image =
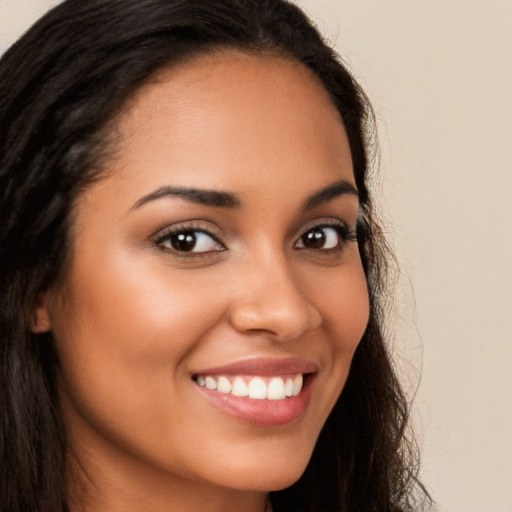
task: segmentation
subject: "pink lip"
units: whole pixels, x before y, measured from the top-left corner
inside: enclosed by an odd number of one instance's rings
[[[306,379],[299,395],[280,400],[254,399],[226,394],[200,386],[196,384],[197,390],[211,403],[227,414],[245,422],[260,426],[267,427],[284,425],[298,419],[303,416],[310,402],[312,393],[312,387],[319,367],[313,362],[297,358],[277,359],[265,359],[261,358],[238,362],[219,367],[211,368],[198,371],[194,375],[254,375],[267,376],[309,374]]]
[[[317,373],[318,367],[314,362],[299,358],[270,359],[266,358],[256,358],[237,362],[213,368],[203,369],[193,373],[196,375],[251,375],[272,376],[303,373],[301,374]]]

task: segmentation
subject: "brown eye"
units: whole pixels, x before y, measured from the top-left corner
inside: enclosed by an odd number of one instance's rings
[[[196,245],[197,241],[195,234],[192,232],[187,233],[182,233],[169,237],[169,242],[171,247],[176,250],[181,251],[193,251]]]
[[[317,226],[305,232],[299,239],[296,244],[297,248],[326,250],[324,249],[332,249],[341,246],[345,238],[344,235],[344,226]]]
[[[326,236],[323,229],[315,228],[304,234],[301,238],[303,245],[307,248],[311,248],[320,249],[324,247]]]
[[[168,233],[156,241],[157,245],[180,252],[184,252],[199,253],[223,250],[223,248],[212,236],[205,232],[197,230],[190,230],[173,233]]]

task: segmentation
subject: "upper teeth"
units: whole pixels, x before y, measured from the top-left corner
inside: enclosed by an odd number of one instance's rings
[[[249,377],[245,376],[206,376],[200,375],[195,379],[199,385],[223,393],[227,393],[241,397],[248,397],[254,399],[260,399],[279,400],[298,395],[302,389],[303,379],[303,375],[299,374],[294,377],[274,377],[266,378],[258,376]]]

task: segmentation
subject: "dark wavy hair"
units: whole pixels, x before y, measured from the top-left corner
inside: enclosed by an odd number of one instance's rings
[[[375,142],[373,114],[367,98],[350,73],[300,9],[284,0],[67,0],[48,13],[2,56],[0,63],[0,298],[0,511],[5,512],[69,511],[65,437],[60,416],[55,383],[58,365],[51,334],[32,334],[30,328],[37,297],[63,273],[69,254],[70,217],[76,197],[91,183],[100,178],[114,146],[112,127],[129,98],[158,71],[202,54],[232,49],[250,54],[270,54],[302,62],[320,79],[342,117],[348,136],[362,211],[358,231],[359,246],[370,294],[371,309],[368,327],[356,352],[346,385],[323,429],[304,475],[292,487],[270,494],[275,512],[403,512],[425,508],[431,500],[417,478],[418,460],[414,442],[407,436],[408,404],[398,382],[387,351],[383,333],[389,254],[370,198],[369,183]]]

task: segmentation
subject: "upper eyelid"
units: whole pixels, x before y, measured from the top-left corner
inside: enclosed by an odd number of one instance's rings
[[[192,227],[178,223],[178,225],[174,224],[168,226],[158,231],[155,236],[150,239],[153,246],[163,251],[168,251],[168,254],[172,254],[174,258],[187,259],[191,261],[194,259],[200,259],[212,253],[217,253],[227,251],[227,245],[217,236],[204,228]],[[203,251],[180,251],[180,250],[164,246],[165,242],[170,240],[172,236],[187,232],[202,233],[210,237],[213,242],[219,246],[218,249]]]
[[[317,227],[342,227],[348,230],[352,230],[349,224],[343,220],[331,217],[327,217],[323,218],[317,219],[308,223],[304,226],[300,228],[298,232],[297,239],[304,235],[308,231]],[[355,225],[353,229],[355,230]]]
[[[170,224],[154,232],[150,237],[153,242],[157,242],[172,234],[190,231],[203,233],[213,238],[219,243],[223,243],[221,239],[221,231],[219,228],[215,228],[214,225],[208,222],[208,227],[203,226],[206,221],[196,220],[191,220],[189,221],[184,221]]]
[[[322,229],[325,228],[339,228],[338,234],[341,238],[341,245],[338,249],[342,249],[348,242],[357,242],[357,223],[352,227],[349,223],[345,222],[340,219],[331,217],[329,217],[322,219],[317,219],[307,227],[302,229],[297,237],[295,238],[294,245],[295,246],[299,243],[304,235],[313,229],[318,228]],[[319,248],[314,250],[320,250]]]

